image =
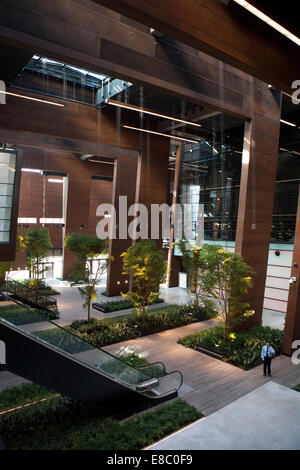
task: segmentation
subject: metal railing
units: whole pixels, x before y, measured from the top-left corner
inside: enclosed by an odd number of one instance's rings
[[[38,308],[47,309],[57,309],[57,303],[56,299],[50,296],[41,293],[37,290],[29,287],[21,283],[11,279],[7,279],[1,282],[1,289],[8,292],[18,299],[30,305]]]

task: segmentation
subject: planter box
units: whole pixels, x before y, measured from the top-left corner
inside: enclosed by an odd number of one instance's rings
[[[198,351],[209,356],[223,361],[226,356],[226,352],[216,347],[208,346],[207,344],[201,343],[200,343],[201,342],[197,343],[197,351]]]
[[[104,304],[96,303],[92,303],[92,308],[98,311],[105,313],[109,312],[109,310]]]

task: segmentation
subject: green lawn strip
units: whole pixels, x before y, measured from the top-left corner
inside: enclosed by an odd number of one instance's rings
[[[107,345],[127,340],[137,338],[149,334],[182,326],[199,321],[208,319],[204,311],[194,312],[193,308],[189,305],[177,305],[158,309],[154,311],[149,311],[145,318],[136,313],[121,317],[117,319],[95,319],[89,324],[77,321],[70,326],[65,328],[73,332],[75,327],[78,336],[97,347],[101,347]],[[55,328],[53,329],[45,330],[34,332],[35,335],[55,345],[58,345],[70,353],[79,352],[86,349],[88,345],[80,344],[78,340],[70,335],[66,335],[64,330]],[[79,346],[79,350],[75,349]]]
[[[110,301],[104,302],[100,304],[107,308],[109,312],[112,312],[126,309],[133,308],[135,307],[132,301],[121,299],[120,300]],[[163,299],[159,298],[158,298],[151,304],[163,303]]]
[[[45,320],[34,311],[32,309],[31,311],[21,306],[15,305],[8,305],[6,306],[0,306],[0,317],[10,322],[15,325],[21,325],[40,322]]]
[[[260,359],[262,346],[268,341],[274,348],[277,354],[280,354],[282,349],[283,331],[269,327],[258,326],[238,333],[228,335],[225,341],[223,337],[223,329],[221,325],[217,327],[197,332],[179,339],[178,343],[190,348],[197,350],[198,344],[201,343],[213,348],[218,348],[226,353],[224,359],[242,368],[247,369],[252,367],[258,364]]]
[[[0,412],[40,400],[44,398],[50,397],[56,394],[52,391],[35,383],[25,383],[18,386],[6,388],[0,392]]]
[[[61,397],[0,417],[0,432],[7,450],[137,450],[147,446],[199,418],[199,412],[180,398],[167,405],[163,405],[155,410],[146,412],[122,422],[114,418],[105,416],[102,411],[95,406],[89,407],[67,399]]]

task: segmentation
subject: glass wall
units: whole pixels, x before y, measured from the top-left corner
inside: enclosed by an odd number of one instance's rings
[[[196,227],[199,210],[203,211],[204,221],[204,241],[213,242],[220,242],[224,245],[233,245],[235,240],[237,217],[238,212],[242,151],[244,131],[244,123],[236,121],[236,127],[232,127],[223,115],[213,120],[213,129],[196,144],[183,144],[182,149],[180,178],[178,194],[178,203],[183,204],[192,204],[192,220],[193,240],[197,239]]]
[[[272,226],[271,239],[271,243],[276,243],[293,244],[294,240],[296,220],[297,211],[300,176],[300,156],[280,152],[278,159],[278,167],[276,183]]]
[[[13,202],[14,184],[15,180],[16,162],[16,153],[9,151],[0,151],[0,243],[9,243],[10,241],[11,222]]]

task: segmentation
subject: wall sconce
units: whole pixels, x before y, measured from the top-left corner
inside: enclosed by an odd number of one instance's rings
[[[84,229],[84,225],[82,224],[80,224],[79,228],[82,229]]]
[[[117,281],[117,285],[120,285],[120,281]]]
[[[125,280],[125,284],[128,284],[128,280]]]

